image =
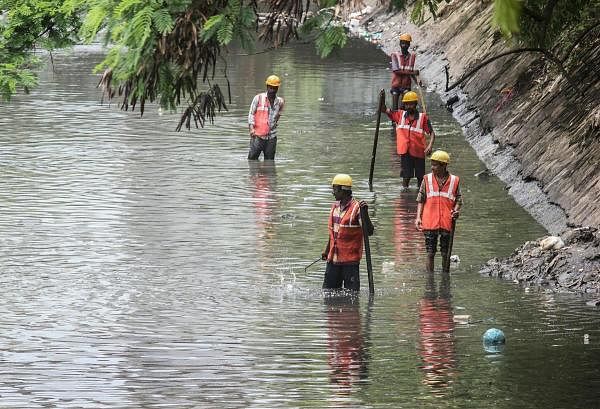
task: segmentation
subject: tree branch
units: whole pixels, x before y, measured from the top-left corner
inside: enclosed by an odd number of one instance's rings
[[[451,90],[467,80],[475,73],[482,68],[492,62],[500,58],[508,55],[531,52],[542,53],[547,58],[558,66],[561,72],[565,76],[571,87],[572,87],[584,96],[584,92],[580,91],[577,85],[567,72],[562,63],[556,56],[546,49],[540,48],[522,48],[501,53],[484,61],[476,66],[457,80],[454,84],[448,87],[449,77],[447,65],[445,68],[446,72],[446,87],[445,91],[447,92]]]

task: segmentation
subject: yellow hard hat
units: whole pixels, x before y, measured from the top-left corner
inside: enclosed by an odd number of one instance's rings
[[[399,38],[400,41],[404,41],[411,42],[412,40],[412,39],[411,35],[407,33],[404,33],[400,35]]]
[[[338,174],[333,178],[332,183],[332,185],[337,185],[349,187],[352,187],[352,178],[347,174]]]
[[[403,103],[408,102],[418,102],[418,97],[416,92],[412,91],[407,91],[403,96],[402,101]]]
[[[448,164],[450,159],[449,155],[447,152],[440,150],[436,150],[438,151],[433,152],[430,159],[433,161],[436,161]]]
[[[270,75],[266,80],[266,85],[277,87],[279,87],[281,83],[281,81],[279,77],[275,75]]]

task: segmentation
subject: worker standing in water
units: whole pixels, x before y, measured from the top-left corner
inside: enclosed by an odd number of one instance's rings
[[[462,196],[459,184],[459,177],[448,172],[447,168],[450,159],[448,152],[437,150],[431,156],[431,165],[432,173],[426,174],[417,196],[418,207],[415,223],[417,229],[424,232],[427,255],[427,261],[426,268],[429,273],[434,271],[434,259],[437,249],[438,236],[440,240],[440,251],[442,255],[443,263],[442,268],[443,272],[449,272],[449,260],[448,255],[450,240],[453,228],[453,220],[458,219],[462,202]]]
[[[363,228],[365,228],[368,235],[372,235],[375,230],[367,211],[365,220],[361,220],[360,213],[360,208],[368,208],[366,201],[358,201],[352,197],[352,178],[346,174],[338,174],[333,178],[332,183],[333,194],[336,200],[332,205],[329,216],[329,240],[321,258],[327,262],[323,285],[323,289],[337,289],[342,288],[360,291],[359,266],[363,249]]]
[[[393,111],[383,106],[383,110],[396,125],[396,142],[397,152],[400,156],[401,167],[400,176],[402,179],[402,191],[408,190],[410,179],[414,176],[417,180],[417,186],[420,187],[425,173],[425,156],[431,153],[433,144],[435,140],[435,134],[427,114],[417,111],[418,97],[414,91],[410,91],[404,94],[402,101],[404,106],[404,110]],[[426,136],[429,136],[429,142],[426,147]]]
[[[252,101],[248,117],[250,139],[248,160],[257,160],[262,152],[265,160],[274,160],[276,151],[277,139],[277,128],[278,122],[284,107],[284,99],[276,95],[281,84],[280,78],[275,75],[270,75],[266,80],[267,91],[256,95]]]
[[[401,51],[391,53],[392,76],[390,93],[392,94],[392,110],[399,110],[398,102],[406,92],[410,91],[413,79],[421,85],[421,81],[418,76],[420,70],[415,70],[416,53],[409,53],[409,49],[412,38],[409,33],[404,33],[399,36],[399,43]]]

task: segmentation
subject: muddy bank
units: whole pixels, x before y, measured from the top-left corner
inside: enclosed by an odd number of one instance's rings
[[[528,241],[516,250],[507,258],[501,260],[496,258],[488,261],[480,270],[481,274],[517,282],[523,286],[528,287],[533,286],[557,292],[593,293],[596,297],[600,296],[600,233],[597,229],[588,227],[567,230],[560,238],[551,236],[542,240]],[[599,305],[600,301],[596,300],[589,303]]]
[[[417,53],[417,66],[428,89],[437,91],[445,102],[455,96],[459,101],[452,105],[453,114],[463,128],[465,136],[487,167],[505,183],[510,195],[553,235],[566,231],[568,223],[574,226],[600,226],[600,172],[596,169],[600,159],[600,145],[597,134],[600,117],[600,82],[594,69],[574,73],[587,95],[581,96],[569,88],[566,80],[549,70],[538,55],[522,54],[497,60],[479,71],[462,86],[448,93],[444,91],[446,85],[445,66],[449,68],[450,84],[479,62],[510,49],[490,23],[493,11],[492,3],[461,0],[442,7],[437,20],[431,19],[419,28],[409,22],[408,13],[389,13],[385,8],[377,7],[376,1],[368,1],[372,9],[368,12],[356,17],[352,29],[363,37],[374,38],[388,54],[398,48],[398,34],[409,31],[413,36],[413,47]],[[600,63],[600,46],[588,57],[591,65]]]

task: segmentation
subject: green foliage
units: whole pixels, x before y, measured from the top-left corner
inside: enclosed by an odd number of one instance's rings
[[[83,22],[82,26],[80,30],[80,35],[82,39],[86,42],[90,42],[94,40],[99,29],[104,21],[108,16],[108,11],[105,4],[97,4],[89,10]]]
[[[244,48],[251,48],[254,41],[253,35],[256,25],[256,13],[251,5],[244,5],[241,0],[229,0],[226,7],[221,12],[210,17],[205,23],[202,30],[202,37],[203,41],[210,41],[215,39],[221,45],[228,45],[235,39],[239,40]]]
[[[341,48],[345,45],[347,41],[347,36],[344,27],[340,26],[332,26],[325,28],[321,35],[317,38],[316,42],[316,46],[319,53],[322,58],[326,57],[337,47]]]
[[[505,36],[511,36],[520,31],[520,26],[519,21],[520,19],[522,2],[519,0],[494,0],[494,7],[493,24],[498,27]]]
[[[524,43],[537,46],[550,48],[556,44],[563,33],[568,32],[576,31],[578,27],[585,28],[597,24],[600,18],[600,1],[596,0],[561,0],[553,1],[531,0],[527,0],[523,2],[523,9],[520,18],[520,40]]]
[[[315,44],[317,51],[322,58],[329,56],[334,49],[343,47],[346,43],[348,38],[340,17],[335,14],[335,10],[331,5],[335,2],[329,1],[324,1],[320,3],[324,7],[315,12],[312,16],[305,20],[304,24],[300,28],[300,33],[304,35],[309,35],[312,33],[317,33]]]
[[[1,12],[0,25],[0,98],[7,100],[20,89],[26,92],[36,84],[35,68],[39,65],[39,60],[30,52],[37,47],[49,50],[71,46],[77,39],[76,34],[80,25],[80,20],[78,16],[63,12],[63,0],[0,0],[0,8]],[[72,4],[71,8],[75,11],[76,7]]]
[[[43,0],[0,0],[0,97],[6,99],[19,90],[28,91],[36,82],[35,72],[37,61],[31,52],[37,48],[52,49],[69,46],[81,41],[93,42],[103,33],[103,39],[108,48],[106,57],[95,69],[103,74],[101,83],[109,97],[119,94],[123,98],[122,105],[124,109],[139,107],[142,114],[146,101],[157,102],[166,109],[175,109],[187,103],[180,125],[190,125],[191,121],[202,126],[217,110],[226,109],[221,90],[210,82],[222,53],[234,41],[251,50],[257,37],[276,46],[301,36],[315,42],[318,53],[324,58],[347,43],[347,36],[339,6],[356,4],[356,0]],[[561,48],[568,51],[579,34],[588,31],[600,20],[600,0],[495,0],[494,24],[506,35],[527,46]],[[413,22],[422,23],[430,16],[435,17],[443,0],[385,0],[390,8],[403,9],[410,7]],[[258,25],[257,9],[266,14]],[[200,91],[201,84],[209,84],[208,90]],[[572,57],[573,65],[582,62]]]
[[[29,90],[37,85],[37,78],[31,70],[23,69],[23,61],[16,60],[10,63],[0,63],[0,95],[6,100],[10,100],[11,96],[16,93],[19,88],[23,89],[27,94]]]
[[[164,35],[168,34],[172,30],[174,25],[174,21],[168,9],[163,8],[163,9],[156,10],[153,12],[152,19],[154,26],[158,32]]]

